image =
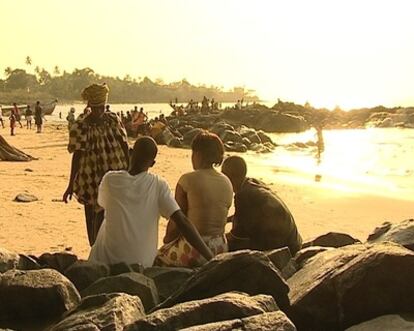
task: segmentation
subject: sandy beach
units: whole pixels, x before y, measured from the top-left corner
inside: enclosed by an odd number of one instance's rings
[[[59,251],[66,249],[71,250],[84,259],[88,256],[89,248],[87,239],[82,206],[73,199],[68,205],[61,202],[62,195],[66,188],[69,174],[71,157],[66,148],[68,134],[66,125],[48,122],[42,134],[36,134],[35,130],[17,129],[17,136],[11,137],[7,128],[0,129],[0,133],[12,145],[39,159],[31,162],[0,162],[0,246],[20,253],[35,254]],[[285,181],[270,184],[287,204],[295,218],[300,232],[305,239],[331,231],[346,232],[364,241],[370,232],[384,221],[400,221],[414,216],[414,203],[406,199],[390,198],[367,194],[344,192],[322,187],[317,184],[304,186]],[[157,162],[152,171],[167,179],[173,190],[181,174],[191,170],[190,150],[176,149],[160,146]],[[40,200],[32,203],[18,203],[13,201],[16,195],[24,192],[32,193]],[[160,224],[159,245],[165,230],[166,220],[161,220]],[[260,178],[261,173],[256,169],[249,169],[249,176]]]

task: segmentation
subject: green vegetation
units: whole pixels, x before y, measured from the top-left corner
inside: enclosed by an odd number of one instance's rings
[[[9,104],[13,102],[22,103],[27,103],[39,100],[45,102],[56,98],[64,102],[72,102],[80,100],[80,95],[83,88],[94,82],[107,83],[110,88],[110,103],[134,103],[167,102],[178,100],[178,102],[187,102],[191,99],[201,101],[203,97],[212,98],[219,102],[234,102],[242,98],[246,101],[258,101],[252,90],[246,90],[242,87],[236,87],[229,91],[225,91],[215,86],[196,86],[191,84],[185,79],[180,81],[167,84],[160,80],[152,81],[148,77],[138,80],[127,75],[122,79],[118,77],[103,76],[94,72],[91,68],[75,69],[70,73],[65,71],[61,72],[58,66],[55,66],[52,74],[43,68],[35,67],[33,75],[22,68],[14,69],[8,67],[4,70],[5,79],[0,81],[0,104]],[[32,64],[30,57],[26,57],[26,64],[29,69]]]

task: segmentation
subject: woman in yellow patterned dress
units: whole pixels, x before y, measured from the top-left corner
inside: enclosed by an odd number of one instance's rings
[[[101,180],[105,173],[110,170],[124,170],[128,168],[128,145],[126,132],[120,120],[116,114],[109,112],[105,112],[105,106],[109,90],[106,84],[94,84],[82,90],[82,98],[87,101],[88,105],[91,109],[90,113],[78,117],[71,127],[69,134],[69,140],[68,149],[69,153],[73,153],[69,183],[63,197],[65,203],[75,195],[80,203],[84,205],[86,222],[89,242],[92,247],[104,217],[104,211],[97,203],[98,188]]]

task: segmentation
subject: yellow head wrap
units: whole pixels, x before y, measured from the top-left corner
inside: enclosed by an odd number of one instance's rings
[[[82,98],[87,101],[89,106],[92,107],[102,106],[106,104],[108,96],[109,90],[108,86],[104,83],[102,84],[93,84],[84,89],[81,94]]]

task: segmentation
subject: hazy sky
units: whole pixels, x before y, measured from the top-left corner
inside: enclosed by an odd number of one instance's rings
[[[324,1],[264,0],[178,0],[69,0],[0,0],[0,72],[8,66],[25,68],[25,58],[28,54],[33,60],[33,68],[38,65],[51,71],[56,64],[67,71],[88,66],[103,74],[125,76],[159,78],[169,82],[186,78],[192,83],[202,83],[228,87],[236,85],[256,89],[259,96],[266,100],[288,100],[302,103],[308,101],[317,106],[329,106],[340,105],[344,107],[383,105],[414,105],[414,1],[328,0]]]

